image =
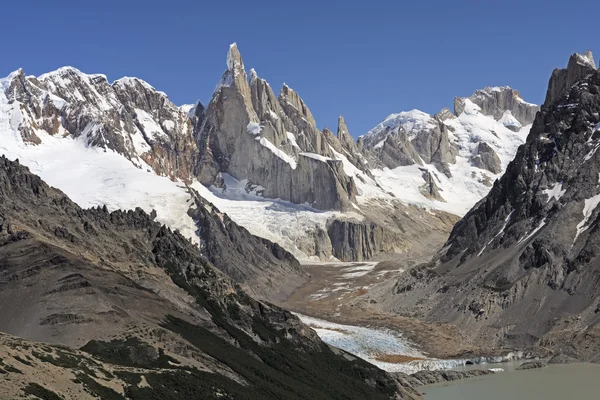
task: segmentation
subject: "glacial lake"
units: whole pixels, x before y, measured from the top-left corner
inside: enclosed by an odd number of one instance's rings
[[[417,389],[424,394],[424,400],[529,400],[533,399],[554,400],[595,400],[600,399],[600,364],[572,364],[570,365],[553,365],[540,369],[517,371],[507,369],[506,372],[501,372],[491,375],[447,383],[422,387]]]

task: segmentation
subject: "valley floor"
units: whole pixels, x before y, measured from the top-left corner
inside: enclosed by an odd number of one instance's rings
[[[472,347],[464,346],[457,329],[451,326],[427,324],[413,318],[408,318],[383,312],[378,307],[376,294],[383,290],[390,290],[399,275],[412,265],[422,260],[405,259],[398,261],[341,263],[343,262],[317,263],[305,263],[302,268],[312,277],[308,282],[296,290],[294,294],[279,305],[297,314],[305,323],[313,328],[325,342],[348,351],[361,357],[385,370],[411,373],[420,370],[455,368],[460,365],[464,365],[465,360],[482,356],[489,357],[488,361],[501,361],[501,353],[493,354]]]

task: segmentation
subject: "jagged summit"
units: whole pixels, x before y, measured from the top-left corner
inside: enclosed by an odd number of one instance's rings
[[[244,65],[239,51],[236,43],[232,43],[229,47],[229,50],[227,54],[227,69],[230,71],[238,71],[244,69]]]
[[[465,109],[465,104],[467,99],[478,106],[482,114],[492,116],[497,120],[501,119],[506,111],[510,111],[513,116],[518,120],[521,125],[528,125],[532,123],[535,115],[539,110],[538,106],[527,102],[523,99],[518,91],[508,86],[501,87],[487,87],[481,90],[476,91],[468,98],[456,97],[454,101],[454,114],[459,117]]]
[[[600,189],[598,182],[600,160],[600,73],[590,61],[592,57],[573,54],[566,69],[554,70],[549,82],[547,99],[535,119],[525,143],[521,146],[502,177],[495,182],[491,191],[456,224],[446,244],[431,264],[403,277],[396,285],[394,307],[418,312],[431,321],[451,323],[470,335],[476,344],[510,347],[542,346],[552,350],[564,350],[567,342],[570,352],[584,360],[598,360],[600,356],[599,306],[600,290],[598,279],[600,272]]]
[[[588,66],[595,69],[597,68],[596,65],[593,54],[589,49],[586,53],[582,54],[575,53],[575,57],[576,57],[578,62],[583,65]]]
[[[555,69],[552,74],[545,99],[544,106],[549,106],[563,96],[569,88],[578,81],[590,74],[594,73],[596,71],[596,67],[592,53],[589,51],[583,55],[575,52],[570,58],[567,67],[563,69]]]

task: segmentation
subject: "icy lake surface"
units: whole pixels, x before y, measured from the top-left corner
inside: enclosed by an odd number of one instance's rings
[[[425,393],[424,400],[500,400],[513,399],[526,400],[533,399],[556,400],[572,399],[583,400],[600,399],[600,365],[594,364],[575,364],[571,365],[553,365],[540,369],[500,373],[496,374],[438,385],[426,386],[418,389]]]
[[[423,354],[411,343],[399,333],[391,330],[339,324],[295,313],[303,322],[313,328],[324,342],[347,351],[387,371],[411,373],[423,370],[459,369],[464,367],[466,360],[443,360],[430,358]],[[424,359],[403,363],[390,363],[378,361],[377,356],[386,355],[401,355]],[[520,357],[520,354],[511,354],[506,357],[482,358],[469,360],[476,364],[497,363]],[[488,368],[493,368],[494,364],[490,364]]]

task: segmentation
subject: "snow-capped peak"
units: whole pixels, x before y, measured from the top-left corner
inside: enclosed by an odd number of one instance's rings
[[[594,58],[592,52],[588,50],[585,54],[581,54],[577,53],[575,55],[577,59],[578,62],[583,65],[588,66],[596,70],[596,66]]]
[[[155,92],[168,97],[166,93],[161,91],[156,90],[152,85],[141,79],[134,77],[130,77],[126,76],[114,81],[112,85],[115,86],[130,87],[134,87],[139,84],[147,90]]]
[[[230,45],[229,50],[227,56],[227,67],[228,71],[235,72],[239,69],[243,70],[244,66],[236,43],[235,42]]]
[[[432,129],[436,126],[435,121],[431,115],[416,109],[413,110],[390,115],[387,117],[379,124],[364,135],[364,137],[376,136],[384,132],[392,134],[397,133],[401,127],[410,137],[413,132]]]

